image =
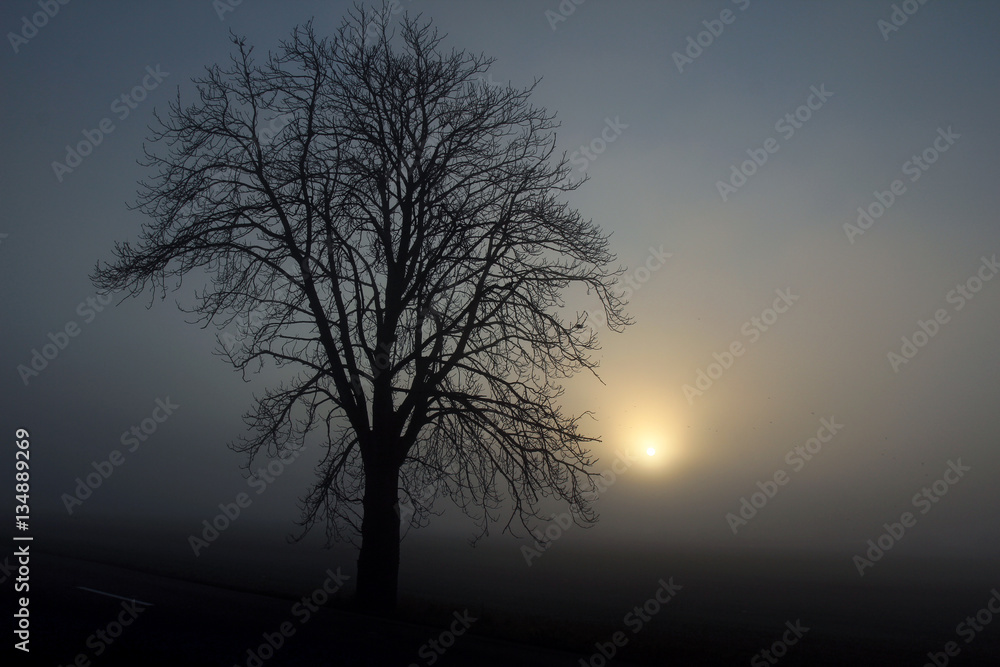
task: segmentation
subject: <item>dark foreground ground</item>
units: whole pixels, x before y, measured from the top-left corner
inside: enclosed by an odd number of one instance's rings
[[[293,596],[267,595],[178,579],[111,564],[36,551],[32,553],[31,608],[32,633],[30,657],[14,650],[14,664],[61,665],[149,665],[269,667],[275,665],[567,665],[604,665],[596,645],[609,649],[616,630],[628,641],[607,665],[924,665],[950,641],[955,641],[959,654],[949,657],[940,652],[937,665],[995,665],[1000,654],[1000,614],[966,643],[969,633],[956,634],[956,624],[986,605],[990,591],[943,582],[917,587],[851,587],[805,580],[780,586],[769,576],[756,580],[689,577],[682,591],[634,633],[637,622],[619,619],[605,623],[478,609],[469,609],[465,619],[475,619],[468,632],[453,638],[448,629],[464,629],[454,606],[408,600],[399,620],[379,621],[349,612],[338,592],[326,606],[310,612],[300,599],[321,589],[325,580]],[[785,621],[809,630],[770,660],[758,653],[788,635]]]
[[[178,666],[283,665],[392,665],[427,664],[419,654],[420,647],[441,634],[440,628],[405,622],[382,622],[329,607],[313,609],[297,600],[255,594],[168,578],[105,564],[37,553],[31,561],[38,575],[32,588],[33,630],[29,664],[68,665],[89,660],[94,665],[174,665]],[[437,656],[436,664],[477,664],[576,665],[572,655],[468,636],[459,637],[443,655],[427,646],[423,651],[426,656]],[[115,621],[127,623],[115,639]],[[125,600],[92,591],[120,595]]]

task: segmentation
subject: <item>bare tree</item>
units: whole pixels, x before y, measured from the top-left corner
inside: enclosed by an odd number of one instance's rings
[[[289,367],[288,380],[266,393],[246,416],[249,435],[230,445],[250,457],[302,446],[311,430],[321,429],[324,451],[314,487],[303,497],[302,534],[318,522],[325,524],[328,539],[360,537],[356,599],[366,611],[389,612],[396,605],[400,536],[400,496],[415,510],[408,518],[416,526],[427,517],[429,485],[461,506],[486,534],[490,523],[507,516],[505,531],[540,516],[539,503],[546,495],[570,503],[580,524],[597,520],[585,496],[596,475],[579,421],[559,408],[560,381],[583,368],[594,373],[597,339],[580,314],[568,314],[562,299],[565,289],[577,285],[598,298],[612,331],[629,324],[616,285],[619,274],[605,234],[561,199],[574,187],[565,155],[554,157],[554,116],[528,103],[531,90],[485,83],[492,59],[466,52],[442,51],[439,33],[418,17],[394,21],[386,4],[379,12],[355,7],[332,39],[317,39],[310,22],[259,64],[243,38],[233,37],[236,50],[227,69],[215,65],[196,81],[199,99],[186,107],[178,96],[152,131],[146,164],[156,175],[141,184],[137,208],[149,216],[137,245],[116,243],[114,262],[98,265],[92,278],[101,289],[165,295],[190,271],[201,268],[210,278],[189,307],[203,325],[225,326],[238,316],[245,324],[245,336],[221,351],[241,371],[259,370],[264,362]]]

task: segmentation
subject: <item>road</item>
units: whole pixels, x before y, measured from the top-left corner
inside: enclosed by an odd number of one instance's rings
[[[223,667],[328,666],[428,667],[473,666],[579,667],[592,656],[492,640],[464,630],[467,622],[458,611],[450,627],[378,620],[321,605],[327,592],[337,588],[337,571],[330,569],[310,593],[307,602],[191,582],[97,562],[33,551],[31,562],[31,656],[15,651],[13,664],[68,667],[137,666]],[[941,581],[935,587],[872,588],[829,583],[800,584],[798,593],[764,579],[714,580],[691,577],[675,609],[642,632],[642,646],[627,646],[626,655],[645,664],[698,665],[747,664],[747,659],[784,636],[786,618],[795,626],[799,617],[810,630],[780,661],[782,666],[925,664],[929,651],[940,653],[951,640],[960,652],[955,665],[992,665],[1000,648],[1000,613],[967,643],[952,628],[986,602],[988,586],[958,587]],[[584,634],[594,641],[609,639],[616,625]],[[616,657],[608,666],[623,667],[630,665]],[[538,632],[566,626],[553,625]]]
[[[105,564],[35,552],[32,556],[31,603],[32,629],[30,657],[15,650],[16,664],[91,667],[119,665],[152,666],[272,667],[278,665],[336,666],[387,665],[454,665],[578,665],[581,656],[499,642],[466,634],[455,637],[441,634],[449,628],[435,628],[405,623],[383,622],[329,608],[313,607],[291,600],[182,581]],[[458,633],[464,626],[458,619],[452,624]],[[336,588],[332,578],[327,588]],[[318,592],[325,582],[317,582]]]

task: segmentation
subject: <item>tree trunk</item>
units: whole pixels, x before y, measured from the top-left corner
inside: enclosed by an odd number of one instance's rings
[[[400,545],[400,519],[398,509],[398,467],[391,465],[382,464],[366,467],[362,527],[362,542],[358,560],[358,573],[356,593],[356,602],[361,611],[378,615],[390,614],[396,610]]]

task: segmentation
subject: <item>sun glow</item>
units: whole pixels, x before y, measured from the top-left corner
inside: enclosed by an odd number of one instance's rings
[[[634,456],[641,459],[641,468],[649,472],[656,472],[661,473],[675,466],[677,462],[677,455],[676,444],[670,434],[665,431],[651,430],[634,440],[634,445],[630,448]]]

